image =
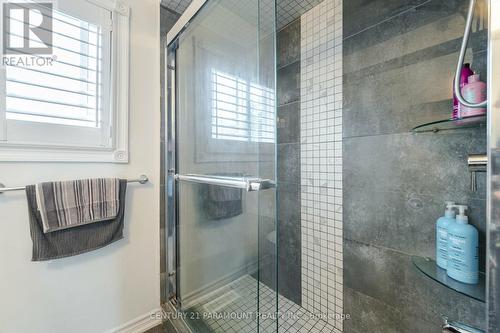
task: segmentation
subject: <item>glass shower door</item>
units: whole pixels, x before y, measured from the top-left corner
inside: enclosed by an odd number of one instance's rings
[[[169,183],[174,185],[169,205],[175,212],[172,216],[176,223],[176,298],[178,309],[186,315],[186,321],[194,332],[241,332],[274,331],[275,319],[260,319],[259,312],[275,313],[276,307],[276,242],[270,242],[269,237],[275,229],[275,111],[274,2],[265,0],[209,0],[170,46],[169,54],[175,57],[175,83],[175,112],[171,126],[175,133],[169,141],[172,158],[170,162]]]

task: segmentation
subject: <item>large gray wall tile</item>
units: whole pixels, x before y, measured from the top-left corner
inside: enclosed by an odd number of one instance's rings
[[[344,281],[347,287],[344,295],[345,311],[355,318],[345,325],[347,332],[439,332],[442,313],[453,319],[484,328],[484,305],[449,290],[425,277],[413,267],[410,258],[414,255],[434,257],[435,247],[435,221],[442,215],[446,199],[470,205],[470,220],[480,231],[480,263],[484,269],[485,192],[485,174],[479,174],[478,192],[470,192],[470,178],[466,163],[468,154],[485,152],[486,148],[485,128],[421,134],[410,134],[411,128],[422,123],[449,117],[452,107],[452,77],[463,32],[466,0],[395,1],[391,0],[344,1],[344,65],[343,90],[344,94],[343,117],[344,142],[343,146],[344,224]],[[486,62],[486,30],[481,30],[473,34],[467,58],[473,68],[485,74]]]
[[[277,143],[296,143],[300,142],[300,102],[298,101],[278,107],[277,138]]]
[[[300,61],[301,51],[301,22],[300,18],[299,18],[288,25],[277,33],[276,40],[277,38],[277,64],[278,68],[288,65],[294,62]]]
[[[407,66],[390,69],[373,74],[364,73],[361,78],[350,78],[348,74],[344,79],[344,89],[345,99],[343,117],[344,115],[344,136],[348,137],[408,132],[414,127],[424,123],[449,118],[452,111],[452,68],[456,65],[457,53],[432,58],[424,57],[421,61]],[[483,59],[471,61],[472,67],[476,69],[478,63],[482,63]],[[430,78],[429,72],[433,72],[436,77]]]
[[[278,182],[277,196],[278,198],[278,206],[277,211],[279,219],[286,223],[290,223],[293,221],[300,221],[300,184],[294,183],[282,182]]]
[[[471,192],[470,187],[470,179],[467,167],[467,156],[472,153],[485,152],[486,146],[486,139],[485,130],[472,130],[447,131],[440,134],[433,133],[385,135],[344,139],[344,177],[347,187],[367,187],[380,190],[404,190],[409,189],[417,193],[425,195],[440,195],[444,199],[450,196],[459,201],[468,198],[485,199],[484,177],[476,192]]]
[[[367,49],[379,45],[388,45],[392,48],[397,46],[404,50],[421,49],[440,41],[444,38],[449,40],[460,36],[456,34],[456,29],[463,26],[465,19],[466,2],[462,0],[426,0],[424,1],[416,0],[420,5],[404,11],[398,15],[386,20],[381,20],[376,24],[354,35],[349,35],[344,32],[344,54],[349,55],[360,50]],[[354,21],[362,22],[364,16],[375,17],[374,13],[367,10],[360,10],[351,17],[347,12],[349,7],[354,5],[352,1],[344,1],[344,29]],[[372,5],[383,2],[388,3],[390,2],[403,4],[408,1],[375,0],[377,1],[371,1]],[[438,34],[429,35],[428,32],[438,28],[441,29]],[[418,39],[418,34],[428,34],[425,40]],[[404,45],[395,45],[394,41],[400,41]],[[380,56],[387,56],[393,53],[381,54]],[[417,43],[404,43],[405,40]]]
[[[278,181],[282,181],[290,183],[300,183],[300,143],[289,143],[287,144],[278,144],[277,151],[277,159]]]
[[[429,279],[418,271],[413,265],[410,256],[397,252],[352,241],[345,239],[344,244],[344,253],[345,261],[349,263],[344,265],[344,279],[346,286],[363,294],[376,299],[389,306],[401,310],[403,316],[412,316],[424,321],[438,325],[442,322],[441,315],[445,314],[452,320],[457,320],[478,327],[484,327],[484,320],[485,308],[484,304],[457,293]],[[415,332],[410,330],[403,330],[399,332]]]
[[[282,295],[293,302],[300,305],[302,301],[301,270],[300,254],[298,258],[293,257],[289,256],[280,256],[278,262],[278,291],[280,295]]]
[[[277,191],[278,241],[278,290],[280,294],[300,305],[302,296],[301,283],[301,244],[300,211],[300,87],[300,43],[301,29],[300,20],[296,20],[280,31],[277,36],[277,48],[278,68],[277,79],[278,95],[277,152],[277,171],[278,187]]]
[[[365,193],[357,196],[354,203],[350,197],[345,197],[344,209],[344,217],[351,222],[344,225],[344,237],[375,245],[386,247],[420,256],[435,258],[435,225],[437,218],[444,214],[444,204],[441,197],[429,196],[423,196],[413,193],[397,192],[385,192],[368,191]],[[480,233],[480,250],[483,254],[485,250],[485,220],[486,200],[472,200],[464,203],[474,208],[470,218],[471,223],[477,227]],[[480,257],[480,269],[484,271],[485,267],[485,256]]]
[[[272,228],[266,227],[264,234],[260,235],[261,244],[266,244],[260,247],[260,255],[271,259],[259,268],[261,281],[295,303],[301,304],[301,251],[300,206],[300,68],[300,20],[296,20],[278,32],[277,39],[278,46],[277,51],[278,63],[277,84],[278,88],[277,95],[278,105],[276,177],[278,181],[276,197],[264,192],[259,201],[264,205],[276,199],[278,250],[267,238]],[[269,178],[274,178],[274,175],[268,174]]]
[[[404,312],[390,306],[383,302],[352,289],[348,287],[344,286],[344,312],[352,317],[348,320],[344,321],[344,333],[410,333],[423,332],[427,333],[436,332],[440,332],[440,325],[427,322],[416,318],[412,316],[407,316]]]
[[[348,37],[382,22],[406,11],[410,10],[414,11],[416,6],[420,5],[428,1],[426,0],[349,0],[347,1],[343,1],[344,23],[343,29],[344,37]],[[449,3],[453,1],[445,1]]]
[[[418,124],[447,117],[451,114],[452,82],[465,22],[464,15],[461,11],[464,1],[450,1],[432,0],[419,7],[415,12],[411,11],[376,26],[344,41],[344,133],[345,137],[405,132]],[[472,67],[480,71],[484,70],[487,31],[482,30],[472,36],[467,61],[472,63]]]
[[[278,246],[278,289],[280,294],[300,305],[302,296],[301,285],[301,235],[300,212],[300,184],[292,183],[278,182],[277,201],[278,230],[277,234]]]
[[[419,255],[433,257],[435,252],[433,248],[435,233],[435,222],[444,212],[444,203],[449,200],[468,205],[471,223],[479,229],[481,236],[480,243],[483,250],[485,243],[485,173],[478,174],[478,191],[473,193],[470,189],[470,176],[467,166],[467,155],[471,153],[483,152],[486,146],[486,138],[483,130],[462,130],[440,134],[403,134],[368,137],[349,138],[344,140],[344,216],[346,220],[344,227],[344,236],[367,243],[388,247],[396,250]],[[484,256],[480,260],[484,263]]]
[[[300,100],[300,62],[296,62],[281,68],[278,71],[277,90],[277,94],[278,106],[283,105],[289,103],[296,102]]]

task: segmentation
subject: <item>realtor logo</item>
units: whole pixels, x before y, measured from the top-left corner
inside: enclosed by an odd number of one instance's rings
[[[4,54],[31,55],[52,54],[53,32],[53,8],[52,3],[27,3],[20,2],[16,3],[3,3],[3,30]]]

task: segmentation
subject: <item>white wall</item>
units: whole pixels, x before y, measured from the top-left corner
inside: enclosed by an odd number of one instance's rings
[[[130,163],[126,165],[104,164],[20,163],[0,163],[0,181],[8,186],[24,185],[46,180],[109,176],[136,178],[141,174],[147,174],[152,182],[147,185],[131,184],[128,189],[124,239],[98,251],[55,261],[37,263],[31,262],[31,241],[29,232],[26,200],[24,192],[0,194],[0,333],[36,332],[41,333],[100,333],[118,327],[159,307],[160,302],[159,273],[159,146],[160,130],[159,5],[157,0],[125,0],[131,7],[131,68],[130,99]]]

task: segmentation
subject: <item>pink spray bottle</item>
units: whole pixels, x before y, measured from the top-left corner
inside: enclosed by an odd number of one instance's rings
[[[462,94],[465,100],[471,103],[479,103],[487,99],[487,84],[481,81],[479,74],[473,74],[468,79],[468,83],[462,89]],[[487,111],[486,108],[470,108],[462,105],[459,110],[459,114],[460,118],[476,116],[484,115]]]
[[[474,74],[474,73],[471,69],[469,63],[465,63],[462,68],[461,72],[460,81],[460,89],[462,89],[468,82],[469,75],[470,76]],[[460,110],[463,107],[459,102],[454,92],[453,95],[453,108],[452,119],[461,119]]]

